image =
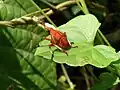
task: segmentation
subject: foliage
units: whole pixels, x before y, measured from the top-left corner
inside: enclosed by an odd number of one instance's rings
[[[68,51],[68,56],[65,54],[61,52],[55,52],[54,55],[54,61],[58,63],[65,63],[72,66],[83,66],[87,64],[90,64],[100,68],[108,66],[112,61],[114,61],[118,60],[118,56],[114,49],[108,46],[102,45],[93,46],[93,42],[97,31],[100,24],[97,20],[93,15],[87,14],[89,15],[78,16],[71,20],[67,23],[59,27],[59,28],[61,31],[65,31],[67,33],[68,39],[72,42],[74,42],[74,46],[78,46],[78,48],[73,48],[69,50]],[[48,51],[46,47],[40,47],[39,48],[36,52],[36,55],[42,56],[49,59],[51,58],[52,54],[50,51],[49,47],[48,49],[49,49]],[[42,52],[41,52],[43,48],[45,49],[46,48],[46,51]],[[51,57],[50,55],[51,53]]]
[[[0,60],[1,58],[0,67],[0,90],[11,90],[83,90],[84,86],[88,90],[107,90],[112,88],[115,90],[113,87],[117,86],[120,81],[119,79],[120,75],[120,53],[115,52],[120,50],[114,46],[114,43],[119,42],[118,34],[113,34],[111,29],[113,24],[115,31],[119,26],[119,4],[120,4],[119,0],[114,0],[116,1],[114,5],[109,3],[108,0],[103,1],[99,0],[94,1],[94,0],[88,1],[90,0],[83,1],[85,0],[69,0],[71,1],[65,0],[0,0]],[[54,20],[56,26],[57,25],[59,26],[57,27],[61,32],[65,32],[69,41],[73,43],[71,49],[67,50],[68,56],[56,47],[49,47],[50,42],[43,39],[49,35],[45,28],[39,24],[43,21],[53,23]],[[59,69],[59,64],[66,64],[62,68],[63,74]],[[104,34],[110,33],[105,37],[99,29],[100,28]],[[101,73],[100,71],[94,72],[94,70],[102,69]],[[84,85],[83,79],[86,83],[86,87]],[[82,69],[82,72],[81,72],[77,69]],[[50,18],[46,15],[51,15]],[[114,24],[112,21],[115,21],[115,26]],[[73,77],[78,78],[74,80]],[[73,83],[70,79],[74,81],[74,85]],[[21,17],[27,17],[24,19]],[[108,39],[111,42],[109,44]],[[68,70],[68,76],[66,70]],[[80,84],[83,87],[79,87]],[[56,64],[58,65],[56,68]],[[112,45],[115,47],[110,46]],[[82,80],[79,79],[82,78]]]
[[[95,84],[91,89],[92,90],[102,90],[100,89],[105,90],[106,90],[114,86],[116,82],[119,83],[116,81],[120,79],[118,78],[117,77],[117,76],[110,73],[102,73],[100,76],[100,81],[97,81],[99,82]]]
[[[13,28],[7,27],[1,27],[0,30],[0,56],[1,60],[0,69],[0,81],[1,85],[0,89],[2,90],[6,90],[11,84],[15,85],[15,87],[20,89],[22,87],[28,90],[35,89],[33,90],[45,89],[49,89],[55,88],[56,82],[56,75],[55,64],[52,60],[37,56],[34,56],[35,49],[38,44],[42,39],[43,37],[47,36],[47,33],[41,28],[34,25],[27,25],[25,26],[21,26]],[[20,17],[28,13],[35,12],[33,11],[39,10],[39,6],[38,8],[33,1],[29,0],[17,0],[19,1],[13,0],[4,0],[6,1],[1,1],[0,6],[0,10],[1,12],[0,17],[1,15],[1,20],[10,20],[16,17]],[[24,1],[24,5],[23,3]]]

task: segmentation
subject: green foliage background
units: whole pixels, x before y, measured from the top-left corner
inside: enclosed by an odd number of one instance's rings
[[[89,71],[90,68],[87,69],[91,75],[88,74],[88,81],[95,79],[94,80],[94,85],[92,85],[91,90],[107,90],[113,87],[119,83],[120,70],[119,66],[120,60],[119,61],[120,55],[116,52],[116,48],[111,47],[102,33],[100,32],[99,27],[107,32],[111,32],[106,30],[108,21],[110,23],[109,28],[111,24],[115,19],[115,24],[117,23],[119,26],[119,19],[117,13],[119,13],[119,8],[120,1],[116,0],[115,7],[112,3],[111,7],[113,7],[110,12],[107,6],[110,4],[107,0],[102,1],[100,0],[92,1],[86,0],[86,4],[91,14],[87,11],[87,7],[85,5],[84,0],[81,0],[79,6],[79,0],[75,2],[66,8],[62,8],[63,11],[54,11],[54,15],[51,17],[57,26],[58,24],[58,29],[63,32],[66,32],[68,40],[71,42],[74,42],[73,46],[78,46],[78,48],[72,48],[69,50],[67,50],[68,56],[60,51],[54,51],[54,57],[52,52],[58,48],[53,47],[50,49],[48,45],[50,42],[43,40],[49,34],[43,28],[35,24],[30,24],[18,25],[14,27],[6,27],[0,26],[0,90],[8,90],[12,85],[15,90],[56,90],[60,89],[67,90],[71,90],[76,89],[70,87],[66,82],[65,84],[66,78],[62,80],[60,77],[57,81],[57,76],[61,76],[55,72],[59,69],[55,67],[57,63],[63,64],[64,63],[73,68],[79,67],[83,68],[89,66],[93,69]],[[48,9],[55,9],[54,6],[68,1],[66,0],[0,0],[0,20],[3,21],[18,20],[16,19],[25,16],[42,16],[41,12],[41,8],[43,9],[47,8]],[[102,68],[107,69],[106,72],[100,72],[100,76],[95,76],[96,73],[92,71],[94,68],[98,69]],[[111,37],[117,34],[112,35],[108,35],[108,40],[117,40]],[[31,14],[38,12],[38,13],[34,15]],[[75,81],[76,88],[78,87]],[[111,21],[111,19],[114,15],[114,17]],[[37,47],[38,45],[43,47]],[[83,15],[83,13],[86,14],[88,15]],[[114,12],[111,14],[112,10]],[[44,20],[48,22],[47,19]],[[84,71],[80,73],[85,73]],[[84,74],[82,75],[86,78]],[[57,18],[59,21],[58,23]]]
[[[34,56],[35,50],[36,47],[43,37],[47,36],[47,33],[41,28],[35,25],[24,25],[13,28],[7,27],[1,27],[0,30],[0,56],[1,60],[0,69],[0,82],[1,84],[0,89],[2,90],[6,90],[9,85],[15,84],[15,88],[16,87],[23,90],[22,88],[24,88],[27,90],[37,90],[42,89],[46,90],[50,89],[55,88],[56,82],[56,66],[54,62],[52,60],[43,58],[43,57],[38,56]],[[23,16],[29,13],[35,12],[35,11],[39,10],[39,7],[31,0],[6,0],[2,1],[2,0],[0,2],[0,16],[1,20],[9,20]]]

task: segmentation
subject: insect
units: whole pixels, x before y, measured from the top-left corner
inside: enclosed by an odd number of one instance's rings
[[[45,39],[50,41],[51,42],[49,46],[55,46],[67,55],[69,54],[65,51],[71,48],[72,46],[68,39],[67,40],[67,36],[65,32],[62,32],[60,31],[56,28],[50,24],[49,23],[45,23],[44,25],[46,30],[47,29],[48,30],[51,38],[45,38]]]

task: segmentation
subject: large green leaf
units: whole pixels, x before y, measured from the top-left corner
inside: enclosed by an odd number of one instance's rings
[[[5,90],[9,85],[16,85],[18,87],[22,86],[28,90],[32,89],[36,90],[47,89],[55,88],[55,77],[56,79],[55,72],[55,63],[48,59],[46,59],[42,57],[34,56],[34,54],[27,51],[21,49],[17,49],[13,48],[0,46],[0,51],[1,55],[0,56],[1,60],[0,69],[1,72],[0,73],[1,77],[0,75],[1,80],[0,83],[2,86],[0,88],[1,90]],[[2,79],[4,76],[6,80]],[[15,81],[19,81],[19,83],[17,82]],[[3,83],[4,81],[4,85]]]
[[[99,82],[98,82],[90,89],[93,90],[108,90],[114,86],[115,85],[119,83],[119,78],[117,76],[110,73],[109,73],[105,72],[107,73],[103,73],[100,75],[100,79]]]
[[[83,66],[87,64],[89,64],[93,65],[97,67],[102,67],[100,68],[108,66],[112,61],[116,60],[117,56],[117,54],[116,54],[114,49],[113,48],[102,45],[94,46],[96,47],[91,47],[88,45],[79,45],[80,47],[69,50],[68,53],[70,53],[69,56],[63,55],[65,53],[60,54],[62,53],[55,53],[54,60],[55,61],[61,63],[66,63],[73,66]]]
[[[118,56],[113,48],[106,46],[102,45],[94,46],[96,47],[91,46],[88,44],[84,45],[80,44],[77,45],[80,46],[77,48],[73,48],[67,51],[68,55],[68,56],[64,53],[56,51],[54,53],[54,61],[58,63],[65,63],[71,66],[83,66],[87,64],[90,64],[95,66],[98,67],[102,68],[108,66],[112,61],[116,61],[118,58]],[[44,57],[48,59],[50,59],[52,55],[51,51],[50,51],[49,47],[41,47],[37,49],[36,54],[37,55],[39,55]]]
[[[32,0],[3,0],[5,1],[1,0],[0,1],[0,15],[1,17],[0,18],[3,20],[8,20],[19,17],[28,13],[29,13],[39,10],[38,6],[36,6]]]
[[[83,66],[87,64],[90,64],[95,66],[98,67],[102,68],[107,66],[113,61],[119,60],[118,59],[118,55],[113,48],[108,46],[102,45],[93,46],[93,42],[98,28],[100,24],[99,23],[95,17],[95,16],[92,15],[91,14],[87,15],[83,15],[76,17],[75,18],[71,20],[67,23],[59,27],[60,30],[66,32],[67,35],[69,40],[72,42],[74,42],[74,45],[72,46],[78,46],[78,48],[71,48],[70,50],[66,50],[68,54],[68,57],[65,53],[61,52],[55,51],[53,60],[58,63],[65,63],[71,66]],[[39,47],[36,52],[36,55],[39,55],[44,57],[50,59],[52,55],[51,51],[47,46],[45,47]],[[45,51],[42,51],[43,50]]]
[[[0,27],[0,59],[1,57],[0,66],[0,84],[2,85],[0,88],[0,90],[6,90],[10,85],[14,85],[16,87],[15,90],[17,90],[19,86],[19,89],[20,90],[22,90],[20,88],[23,88],[27,90],[39,90],[44,89],[48,90],[55,89],[56,81],[56,75],[55,64],[52,60],[37,56],[34,56],[35,49],[39,42],[42,41],[43,37],[47,36],[48,34],[42,28],[35,25],[26,25],[22,26],[21,24],[21,26],[13,28],[5,27]],[[31,0],[0,0],[0,19],[3,20],[10,20],[24,15],[30,13],[34,12],[40,9],[39,8],[39,7],[35,5],[33,1]]]
[[[120,76],[120,51],[118,52],[119,58],[117,61],[111,63],[110,68],[109,66],[109,70]]]
[[[60,30],[64,32],[66,32],[67,35],[69,40],[72,42],[78,42],[83,44],[84,43],[89,43],[93,44],[93,41],[95,37],[97,31],[100,25],[100,24],[96,18],[96,17],[91,14],[87,14],[89,15],[82,15],[78,16],[73,19],[69,21],[65,24],[59,27]]]

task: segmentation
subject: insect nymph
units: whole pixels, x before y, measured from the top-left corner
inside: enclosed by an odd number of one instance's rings
[[[68,55],[68,53],[66,51],[66,50],[71,48],[71,44],[67,38],[67,36],[65,32],[62,32],[60,31],[52,25],[48,23],[45,23],[44,27],[45,25],[45,30],[46,28],[49,32],[51,38],[46,38],[46,40],[49,40],[51,42],[49,46],[55,46],[63,52],[67,54]]]

